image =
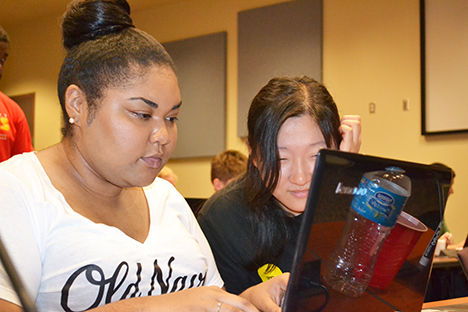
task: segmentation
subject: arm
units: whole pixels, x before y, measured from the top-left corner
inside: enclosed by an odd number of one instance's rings
[[[20,307],[10,302],[0,299],[0,311],[9,312],[21,312],[24,310]]]
[[[96,312],[133,311],[154,312],[203,311],[218,312],[218,304],[220,303],[224,308],[219,311],[233,311],[258,312],[258,310],[246,299],[228,293],[216,286],[208,286],[189,289],[174,293],[164,295],[129,299],[112,303],[89,311]]]
[[[449,246],[448,244],[447,249],[452,249],[459,250],[463,249],[463,247],[465,244],[465,240],[462,241],[456,244],[453,244],[453,241]]]
[[[137,312],[175,312],[182,311],[201,311],[218,312],[218,302],[223,306],[220,310],[238,312],[238,311],[251,312],[258,312],[258,310],[246,299],[228,293],[216,286],[208,286],[189,289],[174,293],[156,296],[134,298],[122,300],[93,309],[88,311],[97,312],[113,312],[122,311],[129,312],[133,311]],[[0,299],[0,311],[7,312],[18,312],[23,311],[20,307],[14,304]]]

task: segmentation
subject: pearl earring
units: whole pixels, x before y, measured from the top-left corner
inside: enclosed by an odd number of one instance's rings
[[[70,117],[69,119],[69,123],[72,124],[74,124],[75,120],[73,117]]]

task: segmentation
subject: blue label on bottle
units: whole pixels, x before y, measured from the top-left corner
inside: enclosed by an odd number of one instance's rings
[[[364,177],[363,177],[359,185],[359,189],[366,189],[367,192],[356,193],[350,206],[361,215],[370,220],[388,227],[393,227],[396,223],[399,216],[407,199],[407,197],[399,195],[387,190],[384,188]]]

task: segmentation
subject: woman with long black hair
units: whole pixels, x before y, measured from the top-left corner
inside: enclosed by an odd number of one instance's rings
[[[240,293],[249,287],[267,279],[272,271],[274,276],[280,272],[289,272],[292,266],[292,257],[301,220],[301,213],[304,211],[315,164],[315,157],[320,149],[331,148],[351,152],[358,152],[361,144],[361,125],[359,116],[351,115],[340,118],[334,100],[325,87],[310,77],[279,77],[271,80],[260,91],[253,100],[248,113],[248,133],[247,142],[249,149],[248,167],[246,174],[210,198],[199,213],[198,220],[212,248],[219,271],[229,292]]]

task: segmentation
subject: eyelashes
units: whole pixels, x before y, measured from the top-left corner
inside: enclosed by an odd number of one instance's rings
[[[150,120],[152,117],[152,115],[147,113],[132,112],[133,115],[137,118],[144,121]],[[164,119],[172,124],[177,123],[175,122],[179,120],[177,117],[167,117]]]

